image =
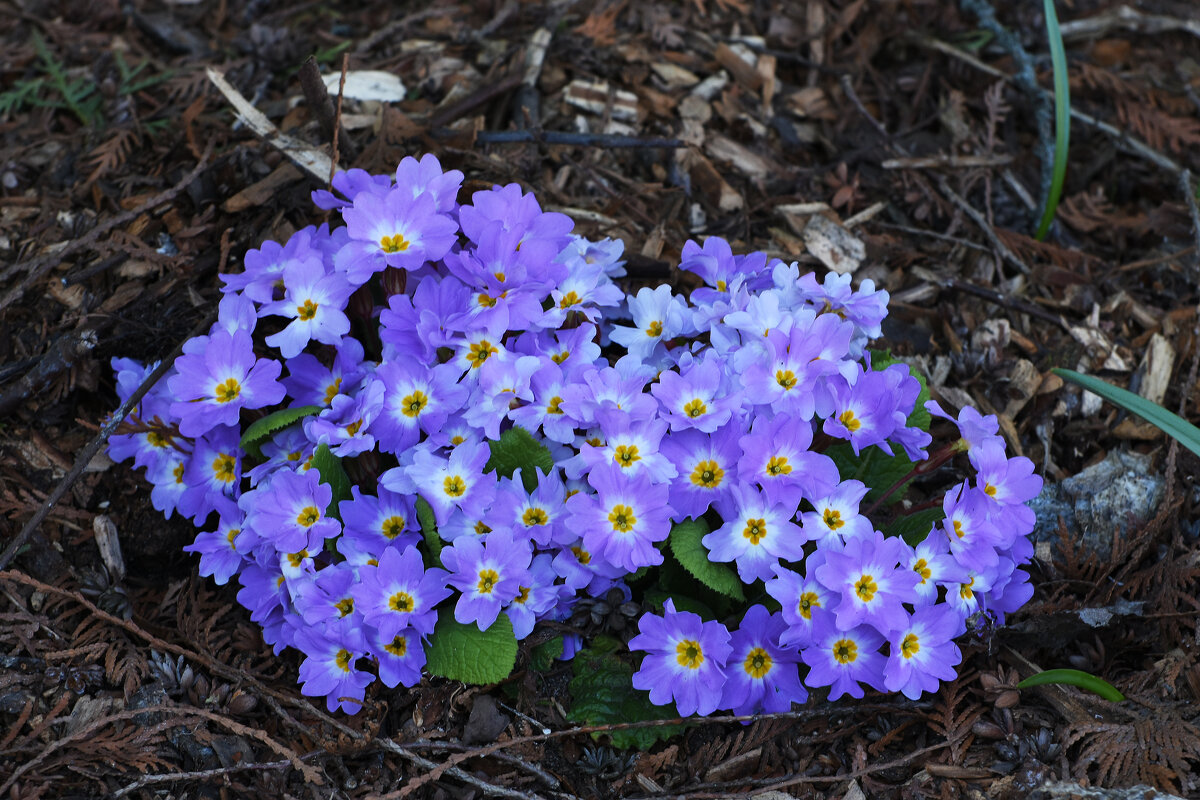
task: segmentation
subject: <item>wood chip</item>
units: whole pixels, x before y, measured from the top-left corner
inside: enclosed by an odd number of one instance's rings
[[[837,223],[822,215],[814,215],[805,227],[802,236],[810,253],[816,257],[828,268],[840,274],[851,274],[857,270],[866,256],[866,249],[863,242]]]
[[[737,53],[734,49],[725,43],[720,43],[714,53],[716,60],[727,70],[732,73],[736,81],[749,91],[757,93],[761,87],[763,79],[756,69],[755,64]]]
[[[1008,393],[1011,398],[1005,406],[1004,415],[1011,418],[1015,417],[1027,404],[1037,392],[1043,380],[1043,376],[1033,363],[1025,359],[1018,359],[1008,379]]]
[[[707,137],[705,143],[705,150],[714,160],[727,162],[744,175],[757,182],[762,180],[774,172],[778,172],[778,167],[745,147],[724,136],[715,134]]]
[[[668,62],[659,62],[650,65],[652,70],[665,86],[669,90],[691,87],[700,82],[700,78],[694,73],[678,65]]]
[[[1137,393],[1152,403],[1161,405],[1165,397],[1174,367],[1175,357],[1174,349],[1168,340],[1160,334],[1154,334],[1151,338],[1140,366],[1144,373]]]
[[[567,104],[596,115],[608,115],[613,119],[627,121],[636,121],[638,117],[638,97],[631,92],[613,88],[605,81],[595,81],[575,79],[566,87],[563,97]]]
[[[222,210],[228,213],[239,213],[264,204],[280,191],[284,187],[302,178],[304,174],[289,162],[282,162],[279,166],[263,179],[237,193],[222,205]]]
[[[407,95],[407,90],[400,78],[390,72],[374,70],[347,71],[342,92],[344,98],[363,101],[398,102],[403,101]],[[341,72],[322,76],[323,81],[331,97],[336,98],[341,82]]]
[[[719,210],[727,213],[741,209],[745,202],[743,197],[730,186],[707,158],[696,150],[679,150],[677,156],[681,168],[686,171],[701,195],[715,202]]]

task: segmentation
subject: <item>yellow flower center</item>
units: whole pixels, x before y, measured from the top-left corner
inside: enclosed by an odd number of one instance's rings
[[[479,580],[477,586],[477,591],[481,594],[490,594],[500,579],[499,575],[495,570],[489,569],[483,569],[479,571]]]
[[[296,519],[298,524],[305,528],[309,528],[318,521],[321,517],[319,509],[314,506],[307,506],[300,511]]]
[[[765,519],[759,518],[757,519],[748,519],[745,527],[743,531],[743,537],[749,540],[752,545],[758,545],[767,535],[767,527]]]
[[[615,448],[614,455],[615,462],[622,468],[627,468],[640,459],[637,445],[620,445]]]
[[[625,532],[631,531],[637,521],[632,508],[625,505],[618,504],[611,509],[608,519],[612,525],[614,531]]]
[[[345,427],[345,429],[348,435],[353,436],[361,429],[363,423],[361,419],[353,422]]]
[[[526,587],[522,586],[517,597],[512,602],[523,605],[528,601],[530,593],[530,587]]]
[[[353,597],[347,597],[338,601],[335,605],[339,615],[342,619],[354,611],[354,601]]]
[[[564,294],[559,302],[559,308],[567,308],[581,303],[581,299],[577,293],[572,289]]]
[[[703,460],[698,463],[690,476],[691,482],[695,485],[707,488],[713,488],[719,485],[723,479],[724,472],[716,461],[710,460]]]
[[[796,386],[797,380],[793,371],[789,370],[777,370],[775,377],[777,384],[782,387],[785,391],[789,391]]]
[[[920,583],[923,584],[931,578],[931,570],[926,560],[920,557],[913,565],[913,569],[921,578]]]
[[[344,648],[339,650],[335,657],[335,662],[339,668],[346,672],[349,672],[352,659],[352,654]]]
[[[831,530],[837,530],[845,524],[838,510],[826,508],[824,512],[822,518],[825,525]]]
[[[838,663],[845,664],[854,662],[857,658],[857,645],[853,640],[847,639],[840,639],[833,645],[833,654],[835,659]]]
[[[558,353],[551,354],[551,358],[554,363],[561,365],[570,357],[570,353],[565,351]]]
[[[878,592],[878,587],[876,582],[872,576],[863,574],[854,585],[855,593],[860,600],[867,603],[871,602]]]
[[[756,647],[751,650],[743,662],[743,668],[750,677],[757,679],[761,679],[771,670],[773,662],[769,654],[762,648]]]
[[[997,495],[998,491],[997,487],[989,483],[986,483],[984,489],[985,493],[989,496],[995,498]]]
[[[287,557],[289,563],[292,568],[299,568],[308,556],[307,550],[302,550],[297,552],[288,554]]]
[[[465,493],[466,487],[464,480],[459,475],[445,477],[443,484],[443,489],[446,495],[453,497],[460,497]]]
[[[783,456],[775,456],[770,458],[766,467],[766,473],[770,476],[776,476],[789,474],[792,470],[787,458]]]
[[[183,483],[184,467],[184,463],[180,463],[176,465],[173,471],[176,483]]]
[[[585,565],[589,564],[591,557],[589,552],[585,550],[580,546],[574,546],[570,548],[572,553],[576,557],[580,564]]]
[[[146,438],[148,443],[152,446],[158,448],[162,448],[168,446],[168,439],[160,433],[156,431],[150,431]]]
[[[820,607],[819,596],[814,592],[805,592],[800,595],[798,603],[798,610],[801,616],[807,620],[812,620],[812,607]]]
[[[382,535],[387,539],[392,540],[402,533],[406,525],[406,518],[400,515],[394,515],[382,521],[381,528]]]
[[[644,332],[647,336],[652,338],[661,336],[663,332],[663,326],[660,320],[656,320],[651,322]]]
[[[217,480],[225,483],[229,483],[235,481],[236,460],[232,455],[226,454],[219,454],[214,460],[211,465],[214,472],[214,476]]]
[[[385,650],[395,656],[402,658],[407,656],[407,639],[398,633],[391,642],[385,646]]]
[[[526,526],[531,527],[548,524],[548,516],[544,509],[538,508],[529,508],[523,513],[522,520]]]
[[[401,411],[406,417],[413,418],[417,417],[428,404],[428,396],[419,390],[415,390],[410,394],[403,398],[401,402]]]
[[[240,533],[240,529],[234,528],[227,531],[226,538],[228,543],[231,549],[236,549],[234,545],[235,539]]]
[[[236,400],[240,394],[240,383],[234,378],[230,377],[222,383],[216,385],[214,392],[217,403],[226,403]]]
[[[683,406],[684,413],[691,418],[697,418],[702,416],[707,413],[707,408],[704,402],[699,398],[695,398]]]
[[[491,528],[481,521],[477,521],[474,525],[473,528],[476,534],[482,536],[492,531]]]
[[[901,643],[901,655],[907,659],[911,658],[917,654],[920,650],[919,639],[915,634],[910,632],[904,638]]]
[[[546,413],[560,415],[564,413],[561,408],[562,397],[557,396],[553,396],[546,407]]]
[[[387,235],[381,237],[380,244],[383,252],[388,253],[404,252],[409,248],[410,244],[401,233],[389,236]]]
[[[342,381],[341,377],[337,378],[326,387],[324,394],[324,405],[330,405],[339,392]]]
[[[975,579],[972,577],[968,582],[960,585],[960,597],[965,600],[972,600],[974,595],[972,587]]]
[[[852,434],[861,428],[861,422],[857,419],[852,410],[848,409],[839,415],[838,419]]]
[[[487,308],[492,308],[496,306],[497,300],[485,293],[479,293],[477,300],[480,306]]]
[[[962,522],[956,519],[953,523],[953,529],[956,535],[959,539],[963,539],[967,532],[963,527]]]
[[[466,357],[471,368],[478,368],[492,355],[496,354],[498,350],[489,340],[481,340],[480,342],[471,344]]]
[[[398,591],[389,598],[388,606],[391,610],[402,613],[409,613],[413,611],[415,607],[415,600],[409,593],[402,591]]]
[[[306,299],[301,305],[297,306],[297,315],[299,320],[304,321],[311,321],[315,316],[319,306],[310,299]]]
[[[704,657],[702,649],[699,643],[694,640],[684,640],[678,643],[676,650],[677,656],[677,661],[680,665],[690,669],[697,669],[704,663]]]

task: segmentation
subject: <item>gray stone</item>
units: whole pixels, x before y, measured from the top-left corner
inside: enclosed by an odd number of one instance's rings
[[[1104,559],[1110,556],[1113,536],[1116,531],[1128,532],[1129,526],[1154,516],[1165,493],[1165,482],[1162,476],[1152,469],[1152,458],[1135,452],[1109,451],[1104,460],[1057,484],[1047,483],[1038,497],[1030,503],[1038,518],[1033,537],[1035,542],[1048,541],[1057,546],[1060,538],[1059,523],[1060,516],[1076,544]]]
[[[1073,782],[1047,782],[1033,791],[1029,796],[1029,800],[1183,800],[1183,798],[1143,785],[1117,789],[1113,788],[1085,787]]]

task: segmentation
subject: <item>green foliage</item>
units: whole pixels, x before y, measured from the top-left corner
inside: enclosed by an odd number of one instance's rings
[[[515,666],[518,646],[509,618],[503,612],[486,631],[480,631],[474,623],[465,625],[455,621],[452,607],[442,607],[439,612],[439,618],[427,649],[427,668],[430,674],[471,684],[481,685],[497,683],[507,678]]]
[[[569,684],[573,702],[566,717],[573,722],[584,725],[603,725],[673,718],[679,716],[673,705],[656,706],[651,703],[647,693],[632,687],[633,667],[616,654],[624,646],[612,637],[600,636],[576,655],[572,662],[574,677]],[[613,747],[620,749],[635,748],[646,750],[656,743],[682,731],[682,724],[609,731]]]
[[[1055,9],[1054,0],[1043,0],[1044,10],[1052,64],[1055,95],[1055,150],[1052,179],[1042,216],[1035,234],[1037,240],[1043,240],[1047,234],[1054,217],[1063,189],[1068,159],[1070,123],[1070,101],[1068,71],[1064,44]]]
[[[332,492],[332,500],[326,512],[327,516],[332,516],[340,520],[339,505],[341,501],[349,499],[351,495],[351,482],[339,458],[333,455],[328,445],[322,444],[317,447],[313,457],[311,468],[317,470],[320,476],[320,482],[330,485]]]
[[[1126,699],[1122,693],[1106,681],[1089,673],[1073,669],[1053,669],[1038,673],[1018,683],[1017,688],[1021,689],[1050,684],[1060,684],[1071,685],[1084,689],[1112,702],[1120,702]]]
[[[491,453],[484,472],[494,470],[503,477],[511,478],[516,469],[520,468],[523,484],[527,492],[533,492],[537,487],[536,469],[541,469],[543,473],[549,474],[554,466],[553,458],[548,448],[536,441],[526,429],[517,426],[503,432],[498,440],[488,442]]]
[[[564,642],[563,637],[557,636],[532,648],[529,658],[530,668],[538,672],[546,672],[553,666],[554,660],[562,655],[564,648]]]
[[[437,531],[436,519],[432,508],[424,498],[418,496],[415,503],[418,520],[429,557],[427,560],[432,561],[427,566],[441,567],[440,554],[443,547],[443,543]]]
[[[1113,404],[1137,415],[1162,430],[1196,455],[1200,457],[1200,429],[1183,418],[1156,404],[1151,402],[1132,392],[1112,385],[1098,378],[1061,368],[1054,368],[1054,373],[1081,386]]]
[[[709,528],[703,519],[689,519],[673,525],[670,533],[669,543],[672,553],[684,569],[708,588],[739,601],[745,600],[741,582],[736,573],[728,564],[710,562],[708,552],[702,544],[702,538],[709,533]]]
[[[914,547],[922,542],[930,533],[932,527],[944,519],[944,510],[939,506],[933,508],[929,508],[897,518],[882,532],[889,537],[902,537],[909,545]]]
[[[312,405],[279,410],[257,420],[248,427],[241,438],[239,446],[251,456],[260,459],[264,457],[261,451],[261,444],[276,433],[286,428],[301,419],[319,413],[323,407]]]

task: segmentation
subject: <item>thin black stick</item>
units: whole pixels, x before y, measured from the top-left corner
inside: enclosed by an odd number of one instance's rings
[[[526,129],[510,131],[482,131],[475,134],[475,144],[508,144],[533,143],[587,147],[620,148],[681,148],[687,145],[679,139],[654,137],[640,137],[617,134],[600,134]],[[445,128],[439,128],[432,131],[433,136],[440,138],[448,138],[462,135],[462,131]]]
[[[42,505],[0,555],[0,570],[5,569],[34,531],[39,527],[56,504],[79,478],[92,459],[120,424],[145,395],[170,368],[182,351],[185,340],[178,343],[174,349],[143,381],[101,428],[99,432],[79,454],[72,468],[58,484]],[[216,316],[215,311],[210,313],[188,338],[207,330]]]

